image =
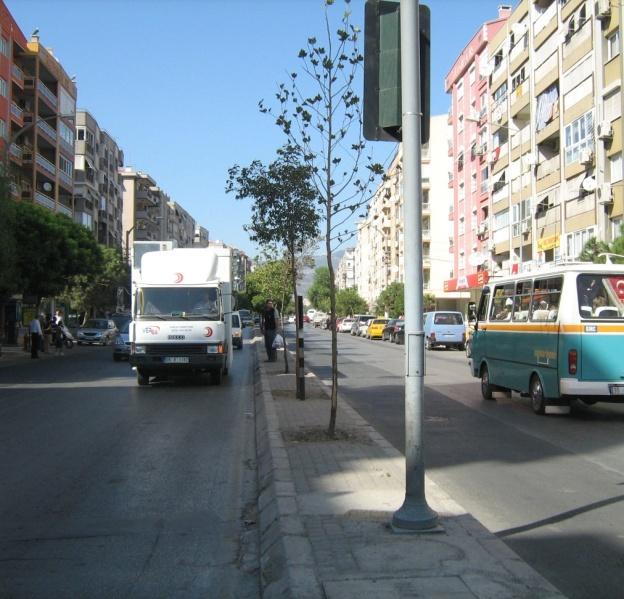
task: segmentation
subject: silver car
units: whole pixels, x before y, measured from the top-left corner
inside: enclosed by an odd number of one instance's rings
[[[113,343],[113,361],[119,361],[123,359],[129,359],[131,344],[129,338],[129,329],[130,323],[128,320],[121,328]]]
[[[92,344],[109,345],[117,335],[118,331],[113,320],[101,318],[90,319],[82,326],[78,329],[77,336],[77,341],[78,345],[85,344]]]

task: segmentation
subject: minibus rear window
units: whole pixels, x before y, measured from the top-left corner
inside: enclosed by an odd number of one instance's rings
[[[582,318],[597,320],[624,319],[624,275],[596,274],[580,274],[577,279],[577,289],[579,313]]]

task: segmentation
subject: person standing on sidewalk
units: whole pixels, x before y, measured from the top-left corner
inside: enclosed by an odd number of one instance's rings
[[[273,306],[273,301],[269,299],[265,304],[265,308],[261,316],[261,320],[260,327],[265,339],[265,347],[268,357],[267,361],[272,362],[277,361],[277,351],[272,347],[277,333],[279,318],[278,310]]]
[[[34,359],[39,358],[38,353],[40,345],[42,335],[42,331],[40,322],[36,314],[30,322],[29,329],[31,340],[31,358]]]

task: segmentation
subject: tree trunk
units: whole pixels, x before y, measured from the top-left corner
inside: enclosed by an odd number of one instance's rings
[[[283,338],[284,344],[283,352],[284,354],[284,374],[289,374],[288,351],[286,340],[286,337],[284,329],[284,316],[285,296],[283,295],[280,315],[281,323],[281,334]]]
[[[299,307],[297,293],[297,271],[294,250],[290,252],[293,295],[295,306],[295,365],[296,387],[296,397],[301,400],[305,400],[305,390],[300,387],[301,376],[300,367],[299,329],[298,324],[300,321]]]

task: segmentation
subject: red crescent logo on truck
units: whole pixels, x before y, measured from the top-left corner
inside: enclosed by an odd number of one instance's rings
[[[207,337],[211,337],[213,333],[213,331],[211,327],[205,327],[204,332],[204,336]]]
[[[182,273],[178,272],[176,273],[175,274],[175,278],[174,283],[177,283],[175,284],[182,282],[182,281],[184,277]]]

